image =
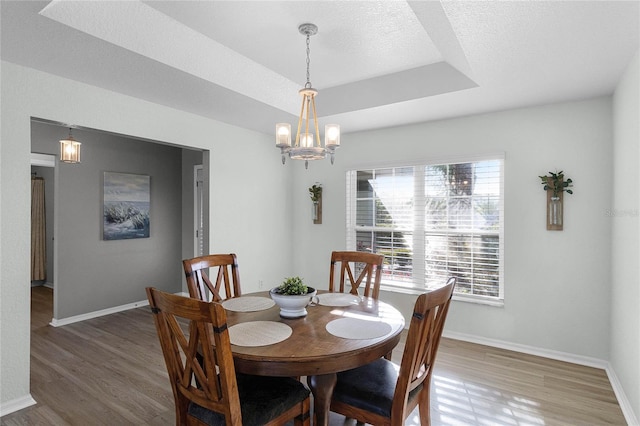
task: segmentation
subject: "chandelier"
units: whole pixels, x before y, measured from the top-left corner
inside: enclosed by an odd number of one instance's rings
[[[276,147],[281,149],[282,163],[285,164],[287,154],[293,160],[305,160],[305,168],[308,168],[308,161],[323,159],[329,154],[333,165],[335,151],[340,145],[340,126],[335,124],[329,124],[325,126],[325,135],[324,146],[322,146],[319,131],[315,102],[318,91],[312,87],[310,80],[310,36],[317,34],[318,27],[311,23],[305,23],[298,27],[299,32],[306,36],[306,73],[307,81],[304,87],[298,91],[302,98],[302,104],[294,146],[291,145],[291,125],[287,123],[276,123]]]
[[[74,139],[71,133],[71,128],[69,128],[69,135],[67,139],[60,140],[60,160],[66,163],[80,163],[81,161],[80,153],[81,149],[81,143]]]

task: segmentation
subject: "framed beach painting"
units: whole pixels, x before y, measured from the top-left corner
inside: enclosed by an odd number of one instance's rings
[[[103,211],[103,240],[112,240],[146,238],[150,237],[150,220],[149,216],[150,206],[150,176],[144,175],[110,172],[104,172]]]

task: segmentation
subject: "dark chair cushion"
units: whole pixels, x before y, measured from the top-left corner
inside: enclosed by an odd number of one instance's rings
[[[357,368],[338,373],[336,386],[333,393],[333,399],[358,408],[387,417],[391,416],[391,409],[398,376],[399,366],[386,359],[382,358],[373,362]],[[422,385],[410,392],[410,398],[414,397],[422,389]]]
[[[290,378],[258,376],[238,374],[237,378],[243,425],[263,425],[292,407],[293,405],[302,401],[309,396],[310,392],[300,381]],[[225,425],[225,418],[219,413],[213,412],[194,403],[190,403],[188,413],[209,425]]]

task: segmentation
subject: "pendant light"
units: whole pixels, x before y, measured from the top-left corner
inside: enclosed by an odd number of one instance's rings
[[[306,48],[307,81],[304,87],[298,92],[302,97],[302,103],[294,146],[291,142],[291,125],[287,123],[276,123],[276,147],[281,149],[282,163],[285,164],[287,153],[292,160],[305,160],[305,168],[308,168],[308,161],[323,159],[329,154],[333,165],[335,151],[340,145],[340,126],[335,124],[329,124],[325,126],[325,133],[324,146],[322,145],[319,132],[315,101],[318,91],[312,87],[310,80],[310,36],[317,34],[318,27],[311,23],[306,23],[299,26],[298,31],[306,37]]]

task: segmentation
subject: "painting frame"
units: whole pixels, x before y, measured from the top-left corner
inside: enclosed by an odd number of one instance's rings
[[[146,238],[150,238],[151,177],[148,175],[105,171],[103,175],[103,215],[102,236],[103,240],[116,240]]]

